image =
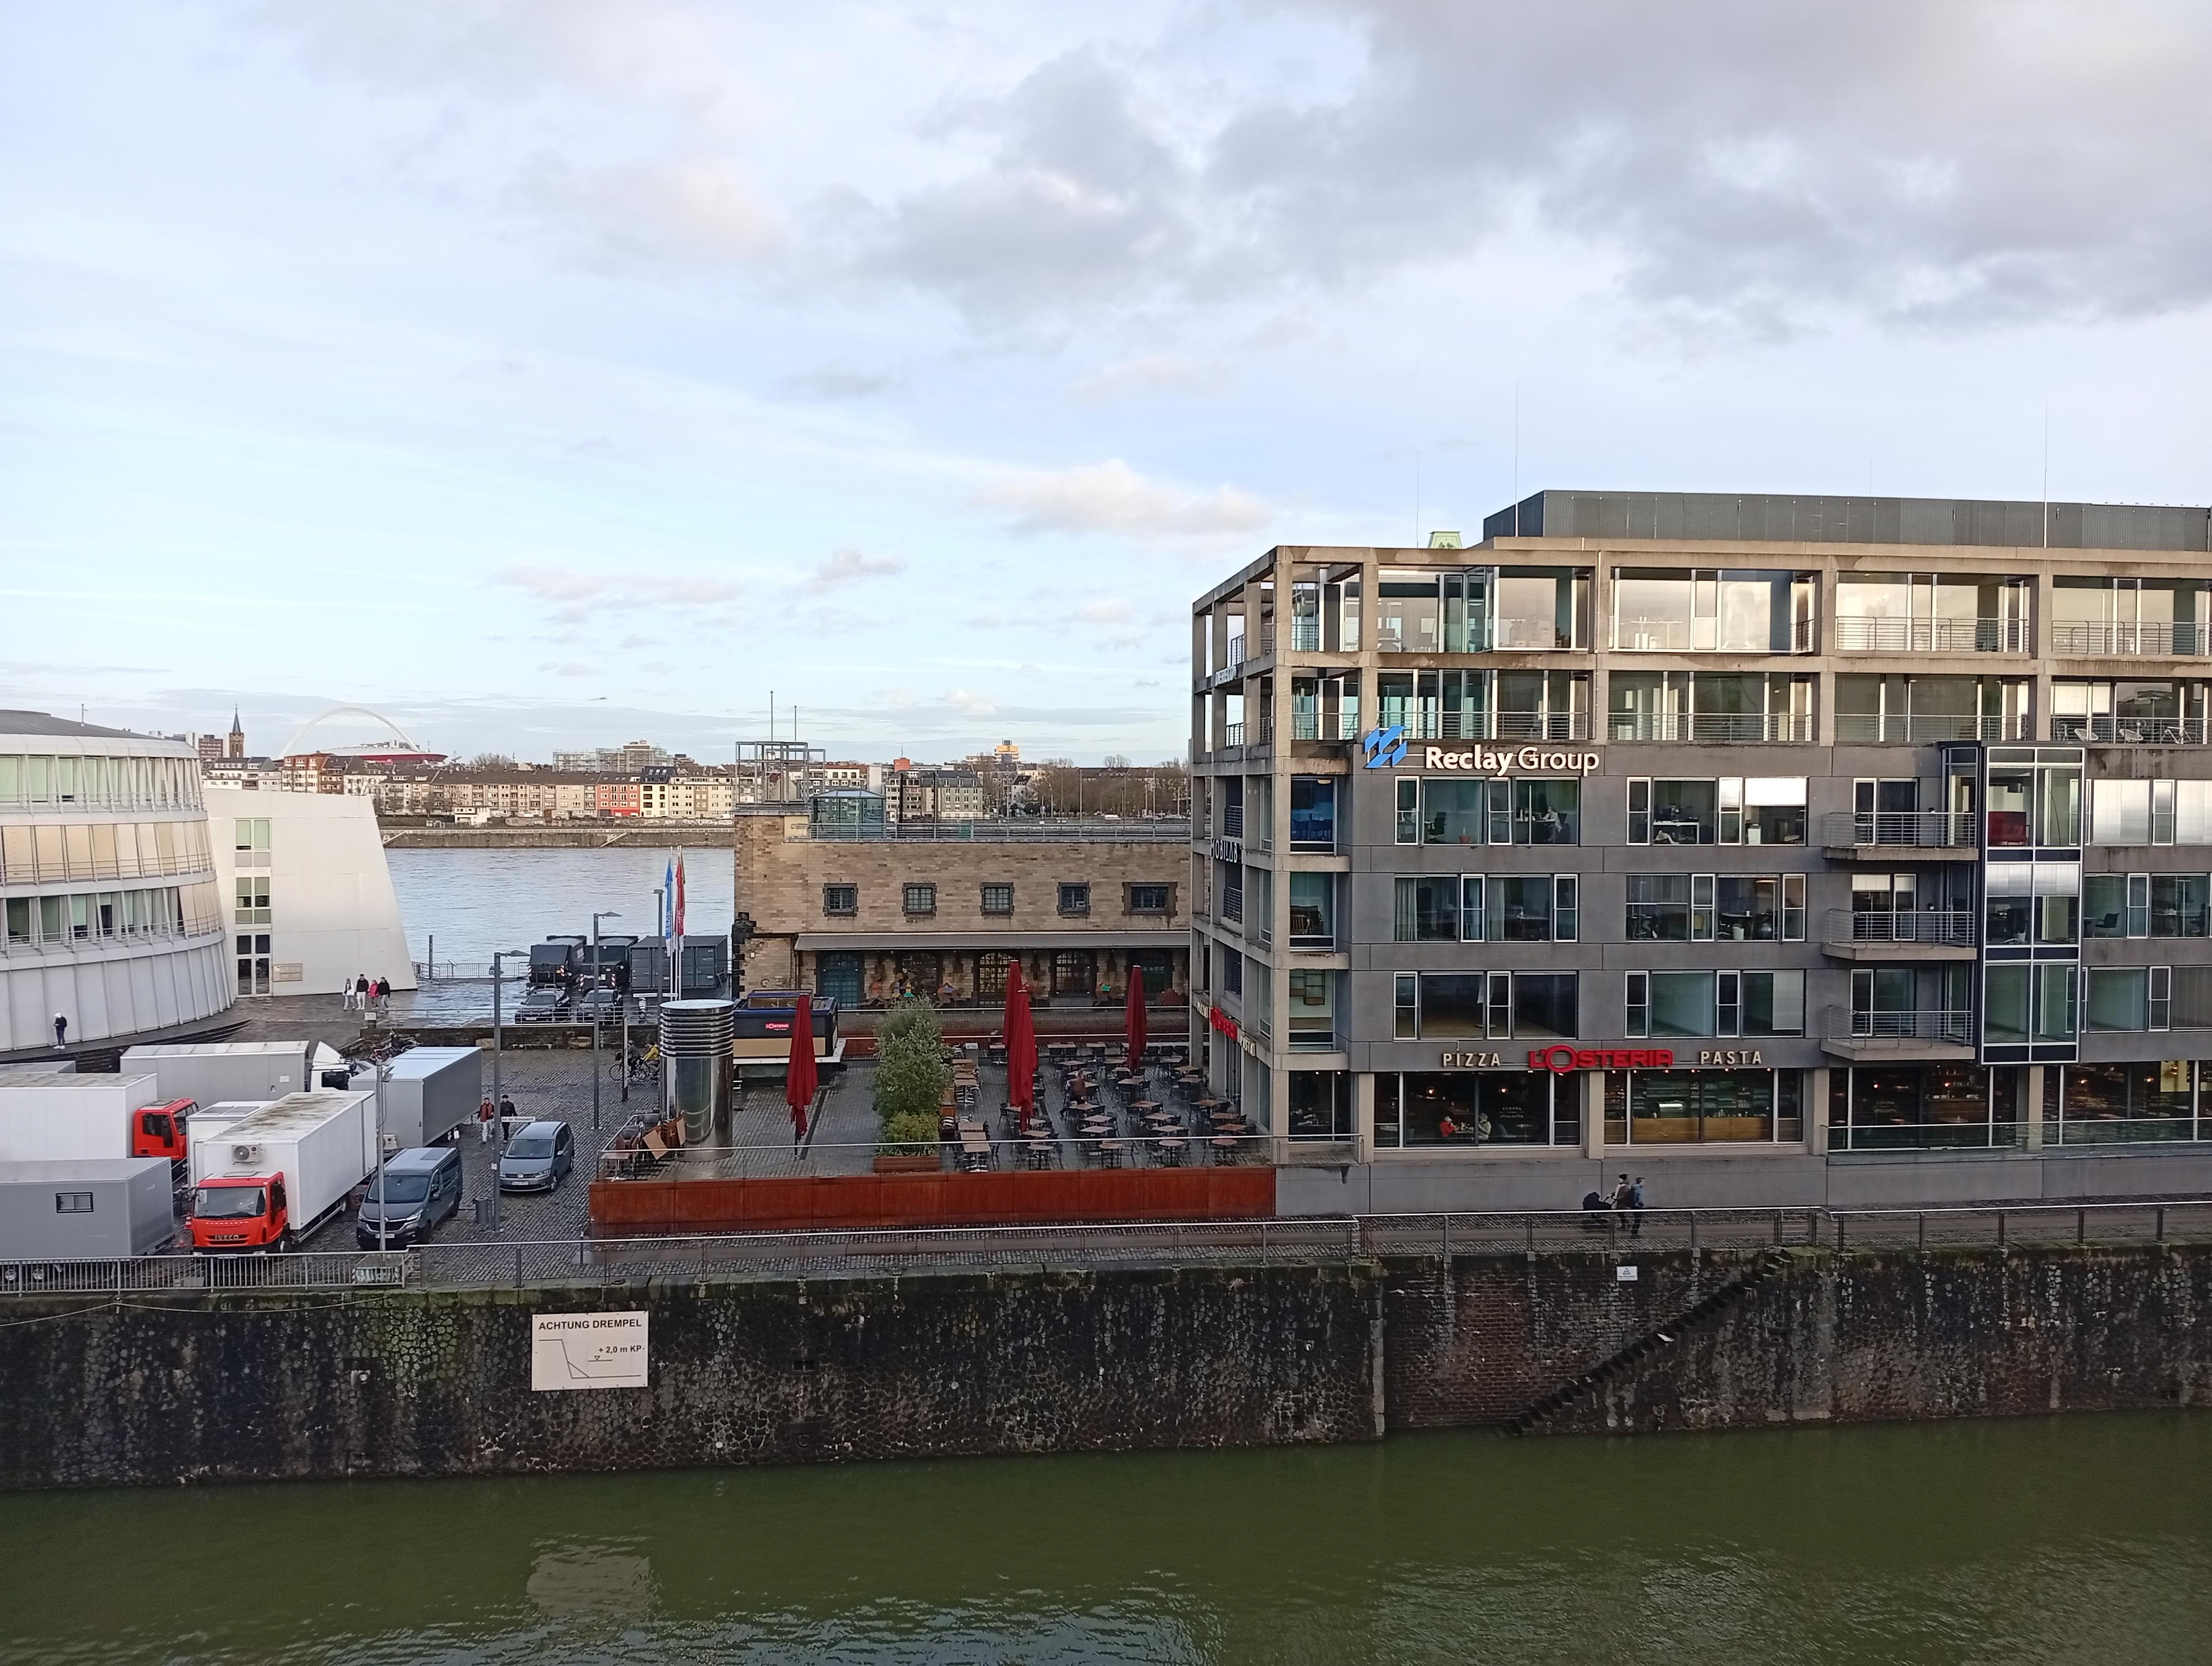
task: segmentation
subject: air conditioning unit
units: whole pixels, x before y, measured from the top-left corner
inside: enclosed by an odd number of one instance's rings
[[[234,1144],[231,1148],[231,1161],[239,1164],[250,1164],[258,1161],[262,1148],[257,1144]]]

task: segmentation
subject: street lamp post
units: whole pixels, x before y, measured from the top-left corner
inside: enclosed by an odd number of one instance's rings
[[[619,911],[595,911],[592,915],[592,1126],[595,1131],[601,1127],[600,1040],[599,1005],[595,1000],[602,976],[599,946],[599,922],[603,918],[621,918]]]
[[[501,1227],[500,1167],[507,1138],[504,1116],[501,1068],[502,1042],[502,960],[509,955],[526,958],[527,952],[520,951],[495,952],[492,957],[494,1039],[491,1096],[496,1131],[491,1191],[490,1225],[495,1234]]]
[[[378,1248],[380,1252],[388,1250],[389,1203],[385,1139],[385,1085],[389,1075],[389,1061],[380,1060],[375,1066],[374,1110],[376,1124],[375,1140],[376,1165],[371,1194],[379,1206],[378,1229]]]

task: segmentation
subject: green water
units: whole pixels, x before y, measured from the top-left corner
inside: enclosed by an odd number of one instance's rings
[[[737,1657],[855,1662],[1203,1662],[2162,1663],[2212,1661],[2212,1417],[2184,1414],[1696,1438],[1516,1442],[1486,1433],[1398,1438],[1377,1447],[481,1481],[226,1488],[0,1497],[0,1662],[708,1662]]]

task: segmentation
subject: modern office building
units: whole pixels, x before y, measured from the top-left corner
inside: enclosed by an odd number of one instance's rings
[[[213,854],[214,879],[230,939],[226,972],[237,996],[336,994],[343,981],[363,975],[388,979],[395,988],[414,988],[416,981],[372,802],[363,796],[308,792],[264,792],[211,784],[206,787],[204,836]]]
[[[95,1042],[159,1031],[221,1013],[233,1000],[223,963],[224,932],[194,746],[22,711],[0,711],[0,1054],[52,1047],[55,1016],[66,1017],[70,1042]]]
[[[1543,492],[1489,519],[1475,548],[1277,548],[1197,599],[1193,613],[1193,1008],[1217,1083],[1277,1133],[1354,1143],[1360,1207],[1573,1206],[1597,1176],[1643,1171],[1654,1201],[1849,1201],[1910,1196],[2083,1196],[2212,1183],[2212,579],[2206,509],[1943,501]]]

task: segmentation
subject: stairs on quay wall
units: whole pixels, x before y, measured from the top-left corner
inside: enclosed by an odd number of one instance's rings
[[[1681,1313],[1635,1339],[1553,1390],[1506,1421],[1504,1430],[1516,1436],[1540,1431],[1548,1420],[1578,1404],[1613,1379],[1640,1365],[1653,1354],[1674,1346],[1691,1332],[1711,1326],[1743,1301],[1772,1274],[1790,1263],[1789,1251],[1772,1248],[1762,1252],[1750,1265],[1712,1289]]]

